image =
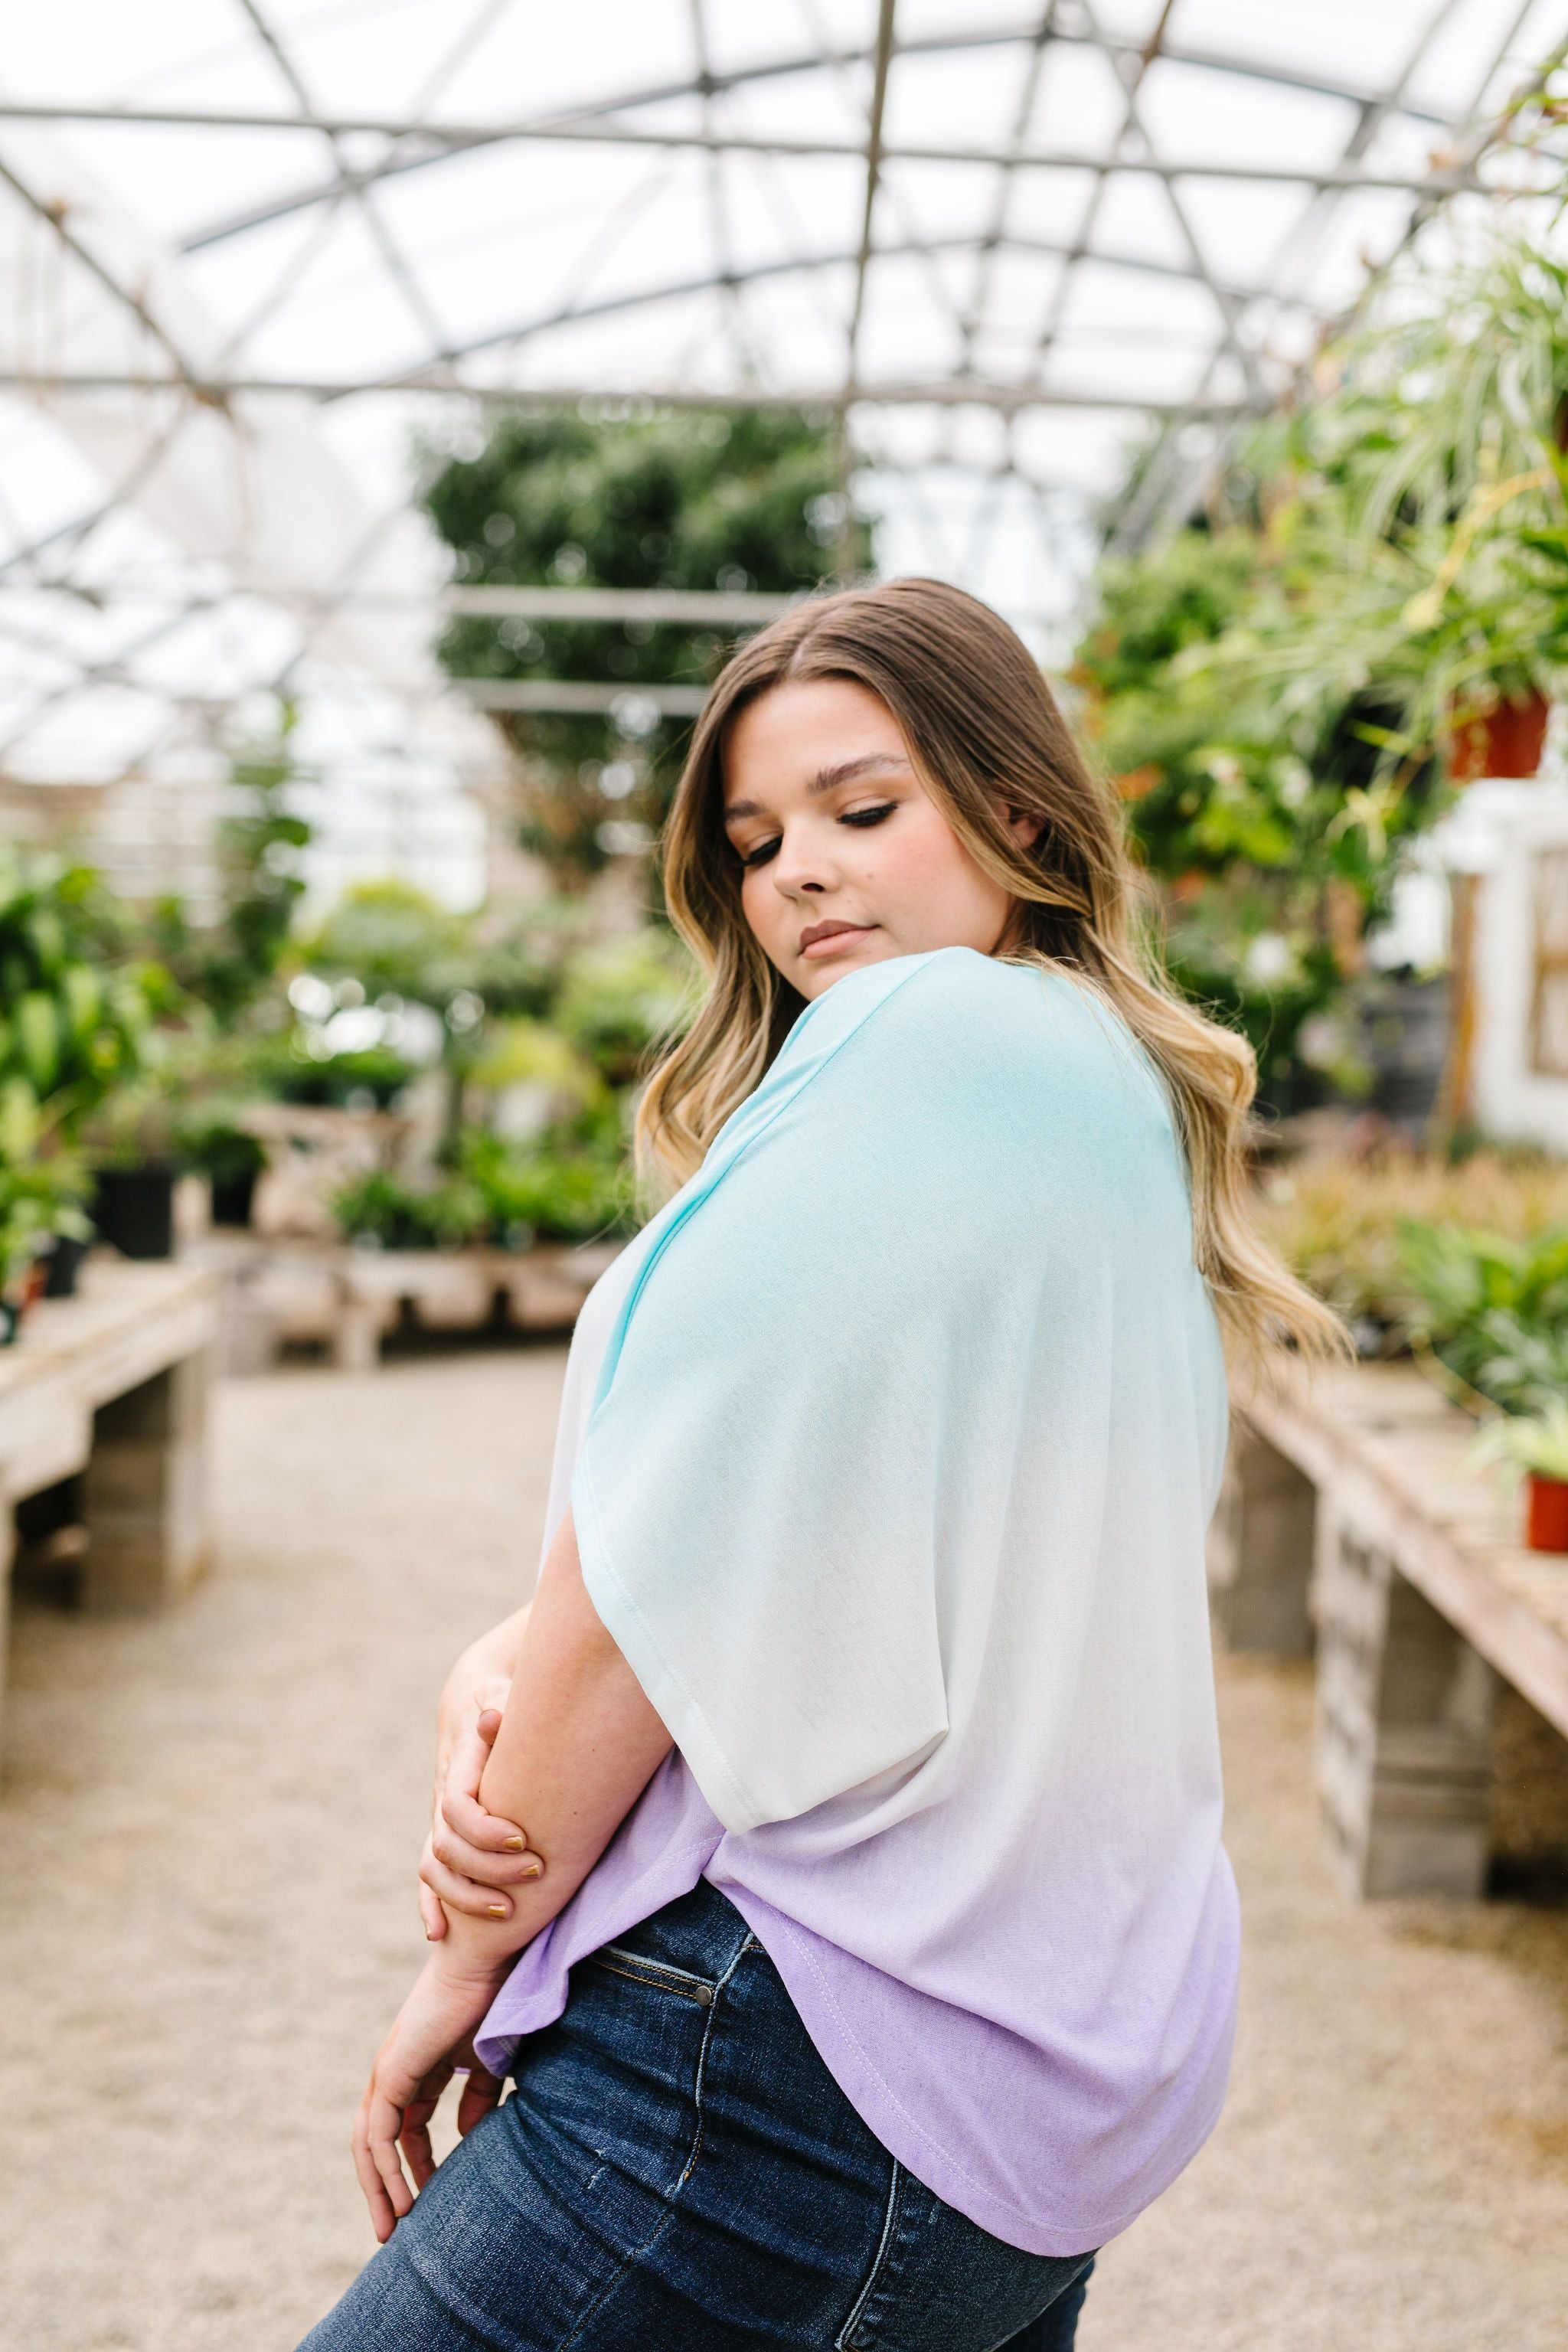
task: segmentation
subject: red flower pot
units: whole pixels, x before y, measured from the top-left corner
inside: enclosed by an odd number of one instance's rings
[[[1532,779],[1540,768],[1550,715],[1550,704],[1533,688],[1518,701],[1501,699],[1489,710],[1454,729],[1449,740],[1449,765],[1453,782],[1461,784],[1485,778]]]
[[[1527,1477],[1527,1518],[1526,1539],[1529,1548],[1540,1551],[1568,1554],[1568,1482],[1531,1473]]]

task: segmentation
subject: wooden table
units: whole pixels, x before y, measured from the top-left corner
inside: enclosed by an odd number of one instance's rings
[[[489,1326],[540,1331],[570,1329],[590,1287],[624,1246],[616,1240],[576,1245],[539,1244],[519,1253],[474,1244],[443,1251],[381,1250],[216,1232],[187,1246],[184,1261],[211,1267],[223,1278],[225,1371],[258,1372],[274,1361],[281,1346],[289,1341],[323,1341],[339,1369],[361,1371],[378,1364],[383,1339],[406,1321],[428,1331],[479,1330]]]
[[[0,1350],[0,1604],[6,1601],[16,1502],[84,1473],[84,1603],[95,1610],[145,1612],[184,1591],[211,1561],[211,1528],[207,1490],[207,1402],[218,1308],[218,1281],[212,1272],[173,1264],[134,1264],[104,1255],[83,1266],[78,1297],[35,1306],[15,1346]],[[8,1608],[0,1605],[0,1700],[4,1690],[4,1641]]]
[[[1568,1556],[1531,1552],[1521,1541],[1521,1506],[1497,1471],[1470,1458],[1478,1424],[1411,1366],[1368,1365],[1287,1377],[1278,1393],[1249,1395],[1236,1412],[1224,1493],[1210,1537],[1210,1583],[1220,1634],[1233,1648],[1293,1655],[1317,1651],[1316,1775],[1330,1830],[1351,1885],[1366,1895],[1432,1890],[1473,1896],[1483,1889],[1488,1857],[1491,1717],[1496,1676],[1510,1682],[1559,1730],[1568,1736]]]

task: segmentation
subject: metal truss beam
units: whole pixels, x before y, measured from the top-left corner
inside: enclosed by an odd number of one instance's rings
[[[860,237],[857,255],[854,293],[847,341],[846,388],[857,381],[858,344],[869,266],[873,253],[873,232],[876,204],[884,156],[882,132],[889,73],[892,57],[896,0],[879,0],[873,90],[864,149],[865,184]]]
[[[710,392],[685,386],[511,386],[472,383],[426,372],[362,382],[304,378],[231,377],[212,381],[132,373],[50,371],[46,380],[14,369],[0,371],[0,391],[50,396],[129,392],[143,395],[164,391],[221,405],[237,397],[279,395],[331,402],[369,393],[433,395],[492,408],[552,411],[568,408],[633,416],[661,409],[726,412],[808,410],[829,415],[846,406],[983,406],[1007,415],[1033,409],[1229,417],[1258,414],[1255,404],[1232,399],[1169,400],[1117,391],[1046,389],[965,379],[806,387],[789,392],[746,387]]]
[[[447,589],[437,601],[444,611],[461,616],[615,623],[630,619],[669,624],[735,624],[762,625],[789,612],[801,598],[794,594],[745,592],[487,585]]]
[[[445,333],[406,257],[391,236],[369,190],[343,151],[343,134],[322,124],[293,58],[258,5],[258,0],[237,0],[237,4],[292,94],[306,125],[323,133],[331,148],[337,174],[336,195],[353,203],[384,265],[419,327],[437,352],[445,356]]]
[[[486,352],[517,349],[523,342],[559,328],[619,314],[667,300],[687,299],[721,289],[726,282],[722,277],[707,274],[584,303],[577,303],[486,334],[444,355],[454,365]],[[1095,252],[1084,254],[1051,240],[1018,236],[1006,240],[1010,251],[1091,259],[1104,266],[1207,284],[1194,268]],[[750,283],[805,272],[855,267],[858,252],[844,250],[824,254],[795,256],[758,265],[748,273]],[[876,248],[872,259],[931,258],[936,253],[974,250],[979,243],[973,235],[945,238],[908,239]],[[1226,289],[1238,304],[1249,301],[1264,289]]]
[[[309,130],[333,138],[366,132],[401,140],[423,138],[441,141],[454,153],[510,138],[545,143],[577,143],[785,157],[866,160],[863,142],[663,128],[599,121],[448,130],[412,122],[337,116],[308,120],[236,112],[225,114],[165,114],[158,121],[209,128]],[[1067,173],[1119,171],[1167,182],[1199,179],[1332,189],[1389,190],[1417,194],[1455,193],[1479,184],[1464,166],[1417,173],[1377,166],[1326,167],[1230,161],[1224,158],[1125,158],[1110,164],[1103,154],[1086,150],[1020,148],[1008,156],[1015,170]],[[999,161],[994,145],[910,142],[882,148],[880,162],[994,166]],[[198,233],[182,242],[180,251],[192,252],[280,216],[270,208]],[[342,184],[334,180],[303,201],[313,203],[342,195]],[[374,169],[357,176],[356,188],[374,184]],[[23,110],[0,105],[0,119]],[[105,115],[97,119],[124,121],[134,118]]]
[[[10,187],[26,207],[51,230],[62,246],[94,279],[162,348],[187,384],[193,381],[195,371],[179,344],[135,287],[124,284],[74,232],[67,209],[42,197],[5,162],[0,158],[0,181]]]
[[[459,149],[519,137],[543,136],[549,122],[433,129],[426,122],[339,115],[324,127],[368,131],[401,142],[419,139],[438,141],[426,153],[392,155],[361,174],[362,185],[437,164]],[[305,126],[295,117],[141,107],[86,107],[76,104],[0,100],[0,119],[297,130]],[[1163,51],[1167,62],[1279,87],[1360,107],[1377,102],[1378,91],[1197,47],[1178,47],[1167,42]],[[710,96],[752,84],[816,70],[825,66],[870,62],[874,47],[865,45],[826,57],[816,49],[709,79]],[[1032,44],[1037,26],[1021,23],[963,33],[917,37],[900,44],[902,55],[920,56]],[[194,243],[205,243],[332,197],[338,184],[331,180],[273,200],[268,205],[203,233]],[[590,111],[597,117],[666,103],[691,93],[689,81],[677,81],[619,93]],[[1411,101],[1402,110],[1411,120],[1447,129],[1447,116]],[[1100,46],[1089,34],[1058,27],[1051,37],[1066,46]],[[1111,50],[1132,58],[1142,54],[1142,43],[1112,37]],[[580,111],[565,121],[584,123],[590,117]]]
[[[710,688],[695,685],[612,684],[605,682],[454,678],[448,683],[477,709],[493,712],[584,714],[610,713],[619,705],[639,702],[653,705],[663,717],[697,717],[703,707]]]

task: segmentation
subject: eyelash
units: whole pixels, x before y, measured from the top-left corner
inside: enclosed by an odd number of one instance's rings
[[[880,823],[896,811],[899,803],[895,801],[861,810],[844,813],[837,821],[863,830]],[[779,847],[779,837],[774,837],[742,857],[740,861],[743,869],[753,869],[768,862]]]

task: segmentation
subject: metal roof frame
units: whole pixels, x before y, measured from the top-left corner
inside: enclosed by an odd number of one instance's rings
[[[0,98],[0,184],[120,327],[42,353],[0,347],[0,393],[21,396],[96,450],[106,434],[126,455],[97,500],[0,548],[0,598],[68,596],[83,611],[134,593],[150,608],[145,626],[98,658],[79,658],[59,640],[55,671],[22,709],[0,719],[0,763],[77,685],[121,680],[147,690],[136,660],[237,599],[268,597],[298,625],[297,648],[279,677],[337,657],[346,615],[457,609],[437,583],[383,562],[396,511],[345,507],[317,580],[236,572],[227,587],[108,577],[98,554],[104,528],[143,503],[172,466],[196,482],[226,433],[241,463],[293,436],[323,482],[333,460],[316,426],[360,396],[629,415],[674,408],[809,407],[837,419],[846,469],[875,423],[926,413],[928,439],[881,447],[875,464],[921,499],[943,467],[976,485],[968,546],[983,568],[1012,481],[1037,501],[1071,496],[1023,446],[1035,415],[1152,421],[1155,448],[1111,526],[1128,547],[1182,504],[1205,457],[1184,428],[1203,425],[1211,454],[1281,394],[1303,337],[1323,319],[1311,269],[1343,206],[1376,195],[1403,206],[1405,242],[1447,204],[1488,190],[1499,74],[1522,26],[1552,0],[1510,0],[1494,54],[1464,106],[1445,111],[1420,87],[1424,64],[1464,0],[1429,0],[1398,69],[1379,87],[1181,39],[1182,0],[1151,1],[1149,31],[1133,39],[1105,0],[1040,0],[1020,19],[900,33],[895,0],[867,0],[867,33],[843,41],[796,0],[812,42],[728,69],[716,63],[716,0],[646,0],[684,25],[690,71],[607,88],[592,103],[491,120],[443,109],[442,93],[504,16],[511,0],[479,0],[404,109],[349,109],[320,99],[285,0],[226,0],[279,103],[193,106],[62,93]],[[383,189],[482,150],[577,147],[701,162],[710,265],[595,291],[592,280],[643,201],[636,187],[595,232],[567,296],[511,321],[465,329],[432,290],[431,268],[383,211]],[[268,366],[258,341],[291,292],[287,270],[220,332],[171,297],[180,264],[313,210],[324,236],[352,213],[410,324],[420,354],[398,365]],[[226,130],[319,140],[328,169],[184,225],[155,269],[127,258],[37,157],[52,127],[87,136],[110,126],[155,137]],[[1353,128],[1325,161],[1176,148],[1147,111],[1150,75],[1175,66],[1351,108]],[[1131,381],[1114,367],[1063,369],[1078,294],[1099,272],[1199,291],[1214,319],[1179,391]],[[916,138],[889,128],[889,97],[903,60],[1016,54],[1012,100],[998,140]],[[731,166],[776,174],[815,158],[858,165],[858,216],[826,241],[785,222],[782,250],[746,253],[737,226]],[[693,366],[694,348],[638,377],[622,364],[548,372],[552,340],[591,326],[707,314],[716,305],[724,367]],[[1303,190],[1307,205],[1265,266],[1229,271],[1208,248],[1194,190]],[[884,267],[914,266],[957,362],[900,371],[868,350],[867,320]],[[1121,92],[1117,129],[1096,144],[1043,142],[1030,128],[1056,57],[1100,57]],[[752,301],[796,279],[837,322],[837,359],[774,380]],[[728,110],[751,91],[824,72],[843,84],[864,127],[769,130]],[[1039,263],[1054,273],[1010,373],[988,352],[999,272]],[[935,228],[910,209],[904,173],[972,175],[994,175],[976,226]],[[1171,242],[1135,253],[1100,235],[1109,191],[1119,182],[1153,189]],[[1029,181],[1071,193],[1086,182],[1074,226],[1046,235],[1018,219],[1017,192]],[[385,688],[430,703],[441,688],[433,668],[407,661],[405,632],[382,665]],[[0,630],[36,656],[49,632],[0,602]],[[1378,141],[1396,122],[1432,150],[1425,165]],[[970,413],[988,416],[1000,437],[989,460],[975,457]],[[205,700],[164,686],[172,709]],[[211,553],[193,527],[191,558]],[[1102,361],[1116,330],[1098,328]]]

